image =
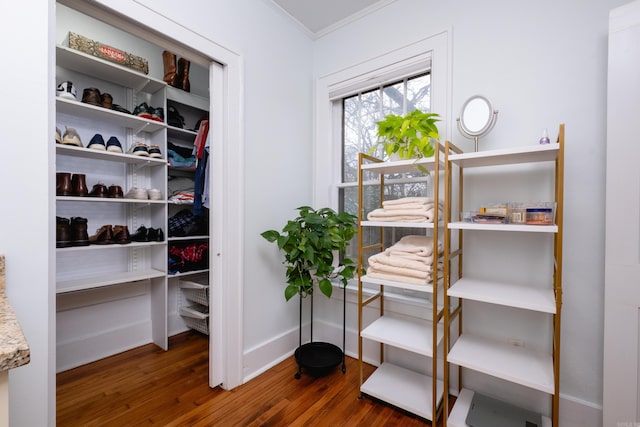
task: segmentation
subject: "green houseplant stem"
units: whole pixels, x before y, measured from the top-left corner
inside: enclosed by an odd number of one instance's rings
[[[285,253],[284,263],[287,267],[285,297],[287,301],[297,294],[304,298],[313,293],[314,283],[317,283],[321,292],[329,298],[332,293],[331,279],[338,279],[345,287],[348,280],[354,277],[356,269],[352,260],[344,257],[341,264],[337,269],[334,265],[334,251],[343,252],[356,233],[356,217],[346,212],[337,213],[329,208],[323,208],[316,210],[307,206],[298,207],[299,215],[295,218],[288,221],[281,232],[274,230],[267,230],[260,235],[268,241],[277,244],[278,248]]]

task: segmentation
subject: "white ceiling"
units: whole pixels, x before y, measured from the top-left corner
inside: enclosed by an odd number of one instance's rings
[[[349,20],[396,0],[271,0],[276,4],[313,34],[317,35],[336,25]]]

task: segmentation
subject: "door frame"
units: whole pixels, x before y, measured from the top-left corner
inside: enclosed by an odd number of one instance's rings
[[[210,234],[215,237],[210,244],[210,277],[214,285],[210,291],[212,319],[210,331],[209,372],[209,385],[230,390],[243,383],[243,253],[244,215],[243,154],[244,142],[242,129],[244,85],[243,78],[243,58],[233,50],[215,43],[152,9],[152,1],[146,7],[143,0],[97,0],[90,2],[79,0],[58,0],[62,4],[180,54],[187,51],[189,58],[208,68],[210,81],[221,82],[211,86],[210,113],[213,118],[210,132],[219,144],[212,144],[211,161],[211,175],[212,213]]]

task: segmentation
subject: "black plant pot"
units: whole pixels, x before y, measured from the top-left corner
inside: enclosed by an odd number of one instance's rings
[[[332,372],[335,368],[343,362],[343,353],[341,349],[335,345],[324,342],[311,342],[299,346],[295,351],[295,358],[299,368],[296,378],[300,378],[300,370],[304,369],[306,373],[314,377],[319,377],[327,375]]]

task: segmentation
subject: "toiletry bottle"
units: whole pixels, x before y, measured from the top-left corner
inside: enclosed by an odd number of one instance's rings
[[[539,144],[549,144],[550,142],[548,135],[548,133],[547,129],[544,129],[544,131],[542,137],[539,142]]]

